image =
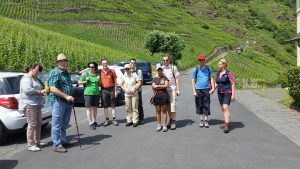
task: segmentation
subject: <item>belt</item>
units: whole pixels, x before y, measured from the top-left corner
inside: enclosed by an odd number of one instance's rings
[[[100,88],[103,90],[109,90],[114,89],[114,87],[111,87],[107,88]]]

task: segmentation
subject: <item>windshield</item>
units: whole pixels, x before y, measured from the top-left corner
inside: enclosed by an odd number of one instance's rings
[[[12,77],[0,78],[0,95],[17,94],[19,94],[20,86],[20,82],[22,75],[16,77]]]
[[[142,63],[137,63],[137,68],[143,71],[147,70],[147,69],[146,65],[148,64]]]

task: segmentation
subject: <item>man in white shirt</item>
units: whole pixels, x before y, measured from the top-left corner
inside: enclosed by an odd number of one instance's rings
[[[175,130],[176,128],[176,97],[180,95],[180,91],[179,76],[180,74],[176,66],[172,64],[170,64],[171,55],[169,54],[165,54],[163,57],[163,71],[164,75],[168,78],[169,82],[168,92],[169,96],[170,104],[168,112],[170,120],[168,124],[168,128],[172,129],[170,130]]]

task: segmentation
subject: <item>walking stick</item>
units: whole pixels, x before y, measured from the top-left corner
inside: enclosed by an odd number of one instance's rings
[[[74,115],[75,121],[77,132],[77,136],[78,142],[80,146],[80,150],[81,148],[80,135],[77,121],[75,110],[74,103],[72,106]]]

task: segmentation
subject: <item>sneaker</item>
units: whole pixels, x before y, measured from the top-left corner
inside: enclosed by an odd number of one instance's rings
[[[94,125],[97,127],[101,127],[99,126],[101,125],[96,122],[94,122]]]
[[[157,132],[161,131],[163,127],[161,126],[163,125],[158,124],[156,130]]]
[[[127,122],[125,126],[128,127],[134,124],[131,122]]]
[[[89,125],[89,127],[91,130],[95,130],[96,129],[96,125],[93,123]]]
[[[54,152],[61,153],[66,153],[67,151],[67,149],[62,146],[61,146],[54,148]]]
[[[199,124],[199,127],[203,128],[204,126],[204,121],[202,119]]]
[[[174,120],[170,119],[167,125],[167,128],[171,128],[172,122]]]
[[[104,127],[106,127],[110,125],[109,119],[108,121],[107,119],[104,123]]]
[[[176,128],[176,121],[174,120],[172,120],[172,123],[170,128],[171,130],[175,130]]]
[[[41,149],[39,147],[35,146],[32,146],[28,147],[28,150],[34,152],[41,151]]]
[[[207,121],[204,122],[204,127],[207,128],[209,128],[209,122]]]
[[[163,132],[167,132],[168,130],[167,126],[164,126],[163,128]]]
[[[138,123],[133,123],[133,127],[137,127],[138,125]]]
[[[223,133],[229,133],[230,131],[229,126],[224,125],[223,131],[225,132]]]
[[[115,120],[117,119],[113,119],[112,123],[114,126],[118,126],[120,124]]]

